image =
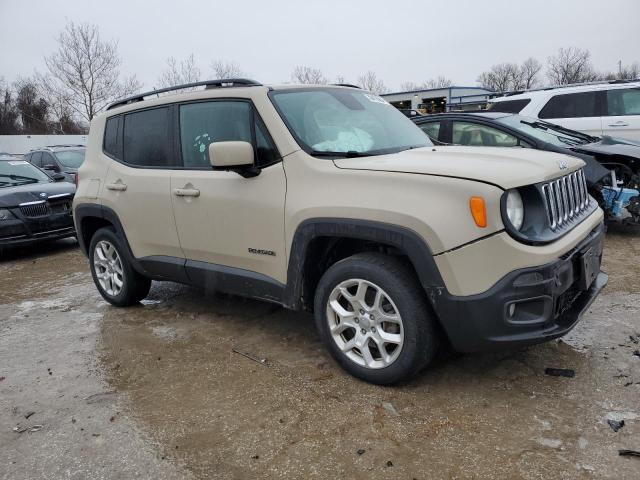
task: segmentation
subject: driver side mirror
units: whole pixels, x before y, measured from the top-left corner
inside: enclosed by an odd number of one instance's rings
[[[66,179],[65,175],[58,173],[56,173],[51,176],[54,181],[59,182],[63,181]]]
[[[210,143],[208,151],[210,162],[214,168],[234,171],[245,178],[249,178],[254,177],[260,174],[260,169],[254,166],[254,158],[255,158],[253,146],[249,142],[241,141],[222,141]]]

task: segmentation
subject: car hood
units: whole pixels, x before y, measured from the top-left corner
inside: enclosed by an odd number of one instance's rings
[[[521,148],[438,146],[407,150],[399,153],[368,157],[336,159],[335,163],[338,168],[350,169],[397,172],[463,178],[496,185],[505,189],[536,183],[558,177],[578,169],[584,165],[584,161],[564,154]]]
[[[625,156],[640,159],[640,144],[625,140],[612,137],[604,136],[600,141],[588,144],[578,145],[570,148],[574,151],[588,154]]]
[[[75,185],[68,182],[52,182],[50,183],[35,183],[11,187],[4,187],[0,188],[0,208],[15,207],[23,203],[46,200],[52,196],[70,194],[69,199],[75,194]]]

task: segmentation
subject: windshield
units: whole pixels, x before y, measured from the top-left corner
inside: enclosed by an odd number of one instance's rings
[[[592,143],[600,139],[575,131],[571,130],[549,123],[540,121],[536,119],[515,115],[502,117],[495,120],[505,125],[518,130],[535,138],[546,142],[556,146],[567,147],[589,143]]]
[[[281,90],[271,92],[271,97],[277,109],[295,138],[308,153],[319,156],[364,156],[398,152],[408,149],[433,145],[425,134],[403,114],[379,96],[365,91],[337,88]]]
[[[55,152],[55,155],[59,162],[65,167],[78,169],[84,161],[85,155],[85,150],[83,149],[81,150],[66,150]]]
[[[43,172],[24,160],[0,160],[0,187],[7,187],[31,183],[51,182],[51,178]]]

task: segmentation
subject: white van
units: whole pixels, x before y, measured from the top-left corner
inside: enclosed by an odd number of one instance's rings
[[[493,111],[515,113],[525,116],[534,117],[569,128],[597,136],[607,135],[640,141],[640,81],[611,81],[534,90],[492,99],[489,103],[489,109]]]

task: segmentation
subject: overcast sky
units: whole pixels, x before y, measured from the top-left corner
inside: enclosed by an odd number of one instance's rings
[[[8,82],[44,69],[43,57],[56,49],[56,35],[68,21],[97,23],[104,38],[118,40],[123,63],[122,73],[135,74],[147,89],[152,89],[169,56],[184,58],[193,52],[206,79],[210,77],[210,61],[216,59],[236,62],[253,78],[264,83],[287,82],[295,65],[307,65],[321,69],[331,81],[339,74],[354,83],[359,74],[367,70],[374,70],[393,91],[404,81],[418,82],[441,75],[451,78],[456,85],[475,85],[478,74],[497,62],[519,62],[532,55],[543,62],[561,46],[574,46],[589,49],[596,69],[615,70],[619,59],[628,64],[640,60],[640,0],[558,0],[552,1],[520,0],[427,0],[419,1],[377,0],[355,1],[340,0],[304,1],[265,0],[182,0],[166,1],[110,0],[97,2],[88,0],[0,0],[0,75]]]

